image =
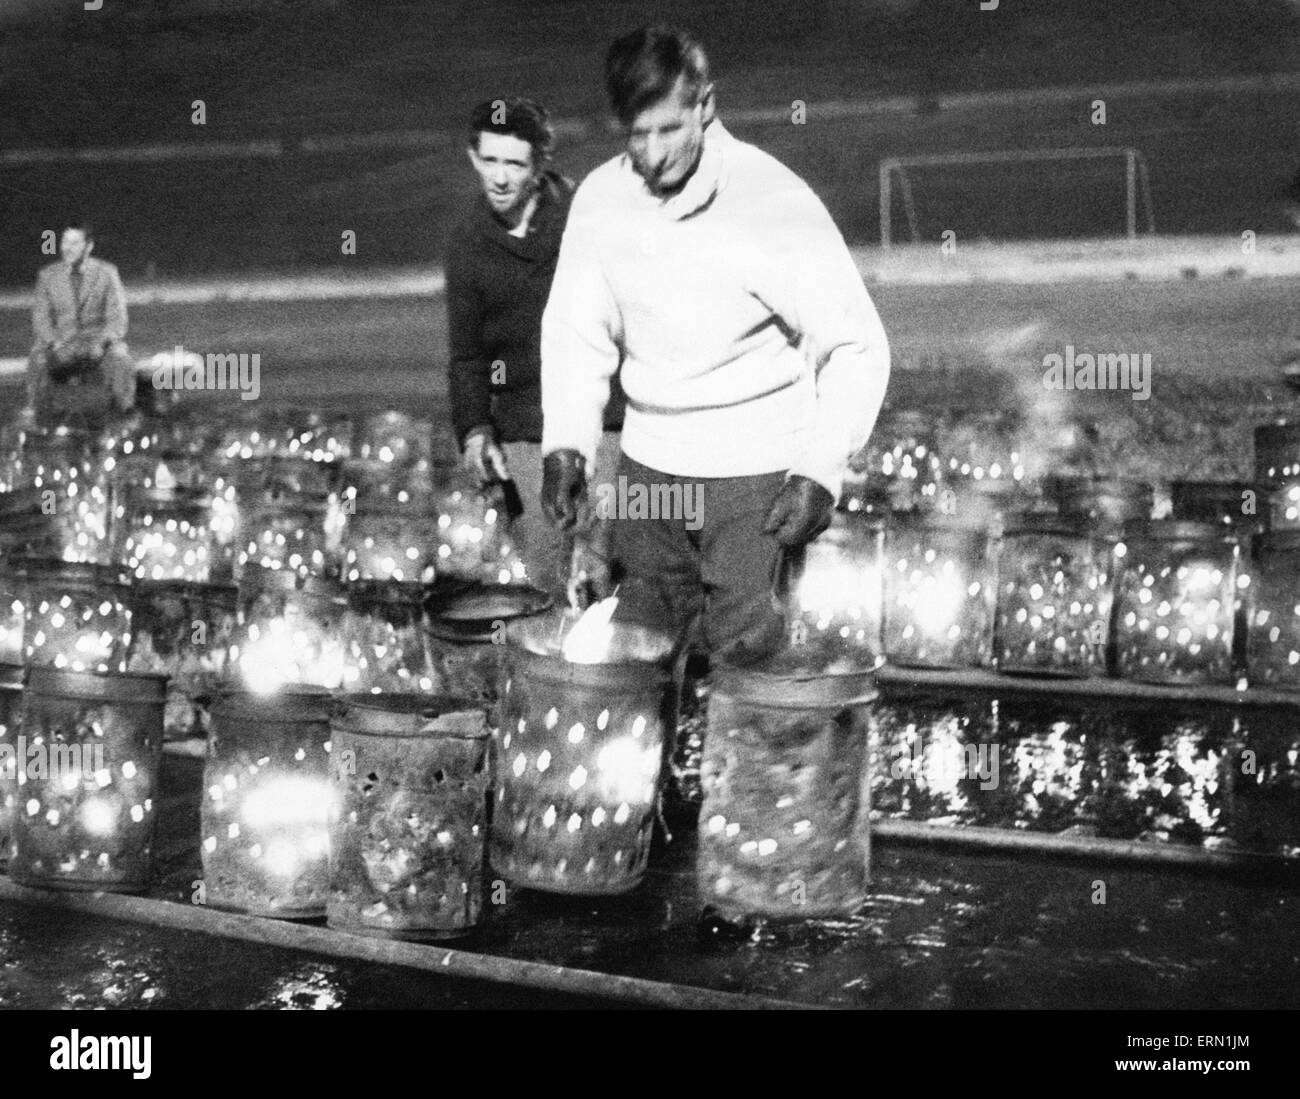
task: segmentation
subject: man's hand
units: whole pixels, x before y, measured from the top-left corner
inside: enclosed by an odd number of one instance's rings
[[[580,510],[585,505],[587,490],[583,456],[577,450],[563,449],[548,453],[544,458],[541,500],[543,512],[552,524],[562,530],[570,529],[577,522]]]
[[[463,459],[463,467],[475,477],[480,485],[507,480],[509,476],[504,454],[496,442],[489,427],[471,429],[466,438]]]
[[[796,548],[813,540],[831,524],[836,499],[826,488],[811,479],[798,475],[792,475],[786,481],[773,504],[763,529],[765,533],[773,534],[783,547]]]

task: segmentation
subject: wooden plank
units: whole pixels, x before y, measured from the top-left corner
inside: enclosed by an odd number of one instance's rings
[[[351,960],[399,966],[455,977],[539,989],[601,1000],[614,1000],[642,1007],[687,1010],[717,1009],[762,1010],[810,1009],[811,1005],[725,992],[433,946],[360,936],[310,925],[224,913],[198,905],[189,905],[134,896],[102,893],[68,893],[31,889],[0,877],[0,900],[81,912],[93,916],[224,937]]]
[[[884,819],[872,822],[871,828],[873,839],[979,848],[994,851],[1075,857],[1095,862],[1128,862],[1143,865],[1202,870],[1208,869],[1300,878],[1300,860],[1261,853],[1206,849],[1192,846],[976,826],[943,826],[914,821]]]
[[[981,669],[925,669],[885,665],[876,671],[876,684],[886,693],[922,692],[944,694],[975,692],[1001,698],[1014,696],[1051,698],[1058,700],[1134,703],[1213,704],[1239,707],[1300,709],[1300,693],[1261,688],[1239,689],[1212,685],[1163,685],[1108,678],[1035,677],[1001,674]]]

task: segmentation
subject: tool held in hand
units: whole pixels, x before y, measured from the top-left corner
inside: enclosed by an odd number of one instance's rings
[[[500,493],[508,519],[512,521],[524,514],[525,508],[522,498],[515,480],[511,477],[505,477],[488,482],[489,489]]]

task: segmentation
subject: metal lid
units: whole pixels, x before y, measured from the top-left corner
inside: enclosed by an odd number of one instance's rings
[[[223,688],[211,706],[213,721],[240,719],[267,722],[325,722],[329,720],[333,704],[330,689],[303,683],[287,683],[270,692],[261,692],[234,686]]]
[[[741,702],[783,709],[808,709],[837,708],[869,702],[879,695],[873,671],[833,674],[793,674],[770,671],[761,667],[753,668],[720,664],[714,671],[714,696],[721,694]]]
[[[473,740],[484,739],[490,734],[484,703],[444,696],[397,694],[351,693],[335,696],[334,726],[353,735],[400,738],[439,736]]]
[[[539,614],[551,608],[554,601],[549,594],[526,584],[467,584],[434,585],[426,597],[425,608],[430,618],[430,632],[444,640],[489,640],[497,624]]]
[[[226,605],[233,609],[237,601],[238,590],[234,585],[178,579],[165,579],[161,580],[136,580],[131,589],[139,596],[145,598],[156,598],[179,597]]]
[[[361,604],[372,603],[388,605],[410,605],[418,609],[425,599],[425,586],[419,581],[402,581],[387,579],[360,579],[346,583],[345,592],[349,601]]]
[[[170,676],[158,673],[76,671],[41,665],[28,665],[25,688],[32,694],[47,697],[128,703],[143,703],[163,706],[166,700],[166,685]]]
[[[245,594],[279,591],[283,592],[296,591],[310,598],[331,599],[343,602],[346,598],[346,590],[341,582],[327,577],[315,576],[302,577],[293,569],[275,569],[251,564],[246,565],[238,587]]]
[[[679,642],[663,631],[635,623],[612,623],[612,637],[604,653],[609,658],[598,662],[569,661],[563,654],[563,642],[568,633],[561,615],[521,617],[505,627],[505,636],[510,657],[523,662],[539,677],[576,684],[617,687],[620,683],[639,684],[658,682],[670,673],[670,667],[677,654]]]
[[[34,556],[25,556],[11,559],[28,580],[39,583],[56,581],[76,588],[125,588],[130,584],[119,568],[87,562],[70,562],[57,558]]]

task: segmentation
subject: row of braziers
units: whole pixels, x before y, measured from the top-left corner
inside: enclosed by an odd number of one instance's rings
[[[671,748],[680,683],[670,641],[630,657],[613,636],[601,662],[575,663],[562,656],[563,617],[539,616],[512,625],[502,650],[500,705],[426,695],[345,693],[289,683],[269,692],[224,690],[213,705],[204,770],[200,835],[202,877],[194,901],[247,914],[298,919],[326,916],[332,927],[400,938],[438,938],[471,930],[509,886],[585,895],[624,893],[640,884],[649,857],[666,758]],[[868,867],[867,723],[873,691],[869,674],[783,678],[751,670],[720,669],[710,702],[698,866],[701,900],[731,917],[848,915],[863,903]],[[141,891],[150,883],[166,680],[162,676],[0,667],[0,833],[12,878],[35,888]]]
[[[200,848],[205,903],[244,912],[299,918],[328,914],[331,922],[386,935],[437,936],[465,931],[481,918],[486,854],[495,881],[570,893],[619,893],[635,887],[645,871],[665,768],[675,741],[680,663],[619,653],[612,639],[600,663],[574,664],[559,652],[566,616],[529,619],[538,628],[508,646],[493,628],[492,595],[435,641],[420,600],[445,596],[445,579],[514,580],[495,546],[491,502],[439,479],[440,471],[401,435],[342,448],[296,436],[298,454],[244,426],[228,444],[181,452],[158,434],[96,441],[93,455],[71,432],[28,439],[8,468],[12,499],[51,500],[61,524],[8,522],[8,582],[9,659],[0,733],[2,797],[11,874],[23,883],[51,888],[140,890],[148,886],[163,734],[169,672],[182,705],[210,703]],[[855,674],[775,688],[766,682],[717,688],[708,717],[729,725],[712,738],[710,825],[701,835],[706,895],[739,911],[771,909],[800,916],[851,911],[861,900],[866,871],[865,710],[870,678]],[[368,504],[397,520],[398,533],[384,544],[363,521]],[[92,482],[103,490],[89,516],[77,507]],[[340,516],[339,539],[331,543],[330,515]],[[441,666],[420,654],[444,653]]]
[[[522,564],[506,540],[503,518],[490,500],[465,481],[452,462],[433,459],[432,426],[395,412],[359,420],[356,441],[344,446],[333,435],[310,449],[289,425],[275,435],[257,421],[219,434],[211,425],[194,425],[201,447],[175,423],[121,437],[60,431],[21,433],[5,456],[0,475],[0,551],[120,566],[137,580],[238,581],[248,565],[336,579],[428,582],[437,575],[505,582],[522,580]]]
[[[869,496],[850,499],[829,532],[811,546],[794,575],[792,644],[803,647],[811,667],[865,667],[876,661],[944,668],[982,667],[1020,674],[1113,675],[1146,682],[1262,686],[1300,689],[1300,424],[1262,426],[1255,435],[1259,483],[1174,483],[1172,518],[1154,519],[1151,484],[1113,479],[1061,478],[1044,482],[1041,499],[989,485],[948,497],[948,506],[890,514]]]
[[[226,676],[238,676],[259,689],[290,681],[351,690],[444,692],[448,666],[459,667],[458,650],[441,648],[427,636],[424,600],[434,583],[519,582],[524,571],[495,503],[435,458],[432,425],[393,412],[342,422],[304,413],[266,414],[226,429],[204,421],[156,422],[129,435],[92,435],[66,430],[20,434],[3,463],[7,492],[0,492],[0,662],[46,663],[71,670],[154,671],[171,676],[168,730],[187,734],[203,716],[202,704]]]

